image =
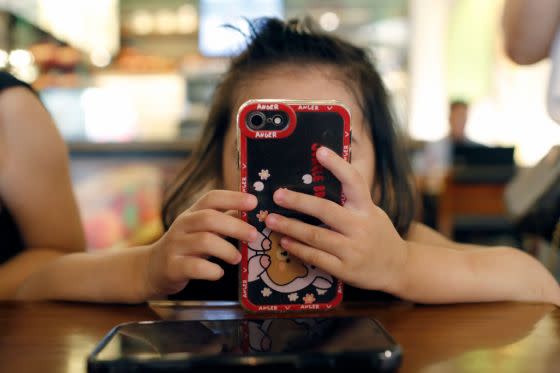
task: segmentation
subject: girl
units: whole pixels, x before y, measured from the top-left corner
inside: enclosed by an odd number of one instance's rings
[[[238,107],[248,99],[334,99],[346,104],[352,112],[352,164],[347,163],[324,147],[317,151],[317,159],[341,181],[347,201],[344,207],[319,198],[282,189],[275,192],[274,200],[280,206],[317,217],[333,230],[327,230],[274,214],[267,216],[266,226],[283,235],[282,246],[293,255],[344,280],[346,298],[372,299],[375,289],[412,301],[430,303],[470,302],[507,300],[546,302],[560,305],[560,290],[555,280],[538,261],[518,250],[504,247],[488,248],[454,243],[413,220],[415,199],[410,168],[389,109],[388,98],[380,78],[364,51],[335,37],[314,31],[309,22],[293,20],[286,23],[275,19],[263,19],[253,23],[248,48],[234,59],[215,95],[200,144],[168,194],[163,211],[167,233],[152,246],[105,254],[73,254],[59,259],[24,285],[19,293],[22,298],[45,298],[135,302],[184,291],[182,295],[193,298],[237,298],[237,265],[242,257],[229,239],[253,241],[257,234],[255,229],[236,217],[234,211],[251,211],[258,204],[254,196],[238,192],[237,154],[235,148],[235,117]]]

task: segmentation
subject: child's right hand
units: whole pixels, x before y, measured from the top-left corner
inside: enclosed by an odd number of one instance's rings
[[[245,193],[222,190],[213,190],[204,195],[190,208],[177,217],[169,229],[159,240],[149,247],[147,261],[144,265],[143,284],[146,299],[175,293],[183,289],[191,279],[200,279],[214,281],[222,277],[224,273],[223,269],[217,264],[209,261],[208,257],[215,257],[231,264],[238,264],[241,259],[241,255],[235,246],[226,241],[225,237],[230,237],[243,241],[253,241],[258,236],[255,228],[237,217],[234,210],[245,211],[253,210],[257,205],[257,200],[255,196]]]

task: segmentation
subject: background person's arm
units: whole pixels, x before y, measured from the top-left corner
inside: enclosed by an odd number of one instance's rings
[[[9,88],[0,94],[0,197],[4,206],[9,209],[19,228],[27,248],[17,256],[0,265],[0,299],[14,297],[17,288],[26,277],[43,266],[51,260],[67,252],[83,251],[85,247],[85,240],[78,209],[72,188],[70,176],[67,149],[50,116],[39,100],[29,89],[22,87]],[[2,243],[0,238],[0,250],[6,250]]]
[[[515,62],[523,65],[535,63],[545,58],[549,55],[550,49],[560,22],[560,1],[556,0],[506,0],[502,19],[504,32],[506,53]]]

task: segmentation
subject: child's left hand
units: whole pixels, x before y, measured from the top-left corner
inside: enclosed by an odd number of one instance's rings
[[[314,196],[282,189],[277,190],[274,194],[274,202],[282,207],[300,212],[318,218],[331,229],[311,225],[276,214],[270,214],[266,220],[267,227],[286,236],[281,239],[282,247],[305,262],[315,266],[339,278],[350,285],[371,290],[381,290],[394,293],[400,288],[404,276],[403,271],[407,255],[407,243],[397,232],[387,214],[372,201],[369,186],[354,167],[329,149],[322,147],[317,152],[317,160],[340,181],[346,198],[345,206],[341,206],[334,202]]]

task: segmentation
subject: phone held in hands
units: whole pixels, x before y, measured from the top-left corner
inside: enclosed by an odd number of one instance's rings
[[[237,117],[237,137],[240,177],[240,191],[256,195],[258,202],[257,208],[250,212],[241,212],[242,219],[255,227],[259,233],[259,238],[253,242],[239,242],[242,258],[240,269],[240,301],[244,308],[253,312],[276,312],[331,309],[341,302],[343,293],[342,282],[331,275],[292,256],[280,246],[281,235],[266,228],[265,221],[267,214],[274,213],[315,225],[323,225],[318,219],[293,211],[282,208],[274,203],[273,194],[279,187],[328,199],[340,204],[345,203],[341,183],[317,161],[316,152],[321,146],[328,147],[349,162],[351,141],[350,111],[342,104],[335,101],[265,100],[249,100],[240,107]]]

